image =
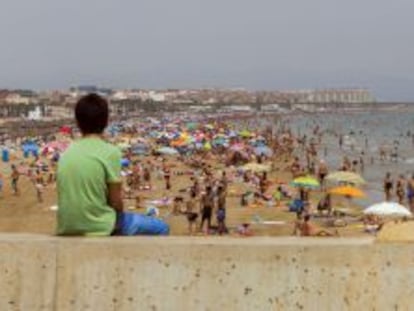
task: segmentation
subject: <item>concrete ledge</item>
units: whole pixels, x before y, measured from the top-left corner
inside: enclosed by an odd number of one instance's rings
[[[0,310],[189,310],[410,310],[414,301],[414,244],[376,243],[371,239],[322,238],[318,239],[278,238],[194,238],[180,237],[158,238],[137,237],[125,238],[63,238],[28,235],[0,235],[0,270],[2,274],[0,281]]]

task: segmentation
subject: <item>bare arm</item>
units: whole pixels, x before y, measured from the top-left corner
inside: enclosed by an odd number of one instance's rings
[[[111,207],[117,212],[122,212],[123,210],[122,189],[122,183],[108,183],[108,202]]]

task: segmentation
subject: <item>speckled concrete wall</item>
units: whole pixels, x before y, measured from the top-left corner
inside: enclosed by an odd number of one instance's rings
[[[11,310],[15,311],[28,310],[55,310],[56,255],[57,256],[55,243],[48,237],[33,235],[12,235],[2,234],[0,237],[0,310],[3,311]]]
[[[74,238],[50,238],[48,243],[27,243],[22,246],[16,246],[18,257],[30,255],[20,266],[10,260],[6,262],[3,250],[7,247],[0,237],[0,263],[3,271],[7,265],[15,272],[24,269],[27,274],[15,279],[11,278],[10,284],[0,281],[2,286],[11,285],[9,295],[26,290],[30,283],[39,285],[35,289],[38,299],[34,308],[16,308],[16,310],[66,310],[236,310],[413,310],[414,300],[414,244],[376,244],[370,239],[328,239],[260,238],[239,239],[235,238],[104,238],[86,239]],[[16,305],[28,306],[20,301],[32,297],[16,293]],[[4,305],[6,296],[0,295],[0,306]],[[53,276],[57,285],[55,292],[52,287]],[[55,252],[49,250],[54,246]],[[45,262],[46,268],[40,266]]]

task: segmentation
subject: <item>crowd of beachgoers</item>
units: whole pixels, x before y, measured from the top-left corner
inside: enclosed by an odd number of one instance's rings
[[[174,226],[182,226],[181,234],[202,235],[206,234],[251,236],[257,234],[291,234],[305,236],[332,236],[365,232],[375,233],[390,219],[409,220],[414,209],[414,175],[406,173],[384,172],[377,184],[381,184],[383,196],[377,203],[367,207],[363,202],[369,195],[369,182],[363,177],[366,171],[382,165],[386,167],[402,160],[400,144],[414,143],[411,133],[406,133],[404,142],[399,138],[378,147],[375,153],[369,148],[371,137],[355,134],[362,143],[354,145],[354,133],[334,130],[323,126],[323,118],[306,124],[305,128],[297,129],[290,117],[277,115],[257,116],[236,116],[223,118],[219,115],[205,117],[173,116],[166,117],[138,119],[110,124],[105,133],[105,140],[119,147],[123,155],[121,162],[124,199],[131,211],[161,218],[170,224],[174,235]],[[55,191],[56,171],[61,155],[79,135],[76,129],[69,126],[62,126],[59,132],[41,137],[23,137],[3,142],[0,177],[1,205],[7,207],[7,197],[22,198],[29,195],[27,189],[21,189],[20,185],[23,179],[31,185],[30,195],[36,193],[36,200],[42,204],[44,197]],[[289,228],[284,231],[268,229],[278,227]],[[48,208],[53,212],[60,207],[53,205]],[[335,161],[328,161],[329,157],[335,157]]]

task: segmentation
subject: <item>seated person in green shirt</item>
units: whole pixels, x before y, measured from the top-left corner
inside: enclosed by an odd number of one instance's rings
[[[116,234],[121,235],[136,235],[140,234],[153,235],[169,235],[169,225],[157,218],[123,211],[121,171],[121,153],[118,148],[104,141],[102,135],[108,124],[109,115],[108,102],[97,94],[90,94],[81,98],[75,106],[75,115],[77,124],[82,134],[82,138],[73,142],[59,160],[57,172],[57,190],[58,196],[57,235],[107,236]]]

